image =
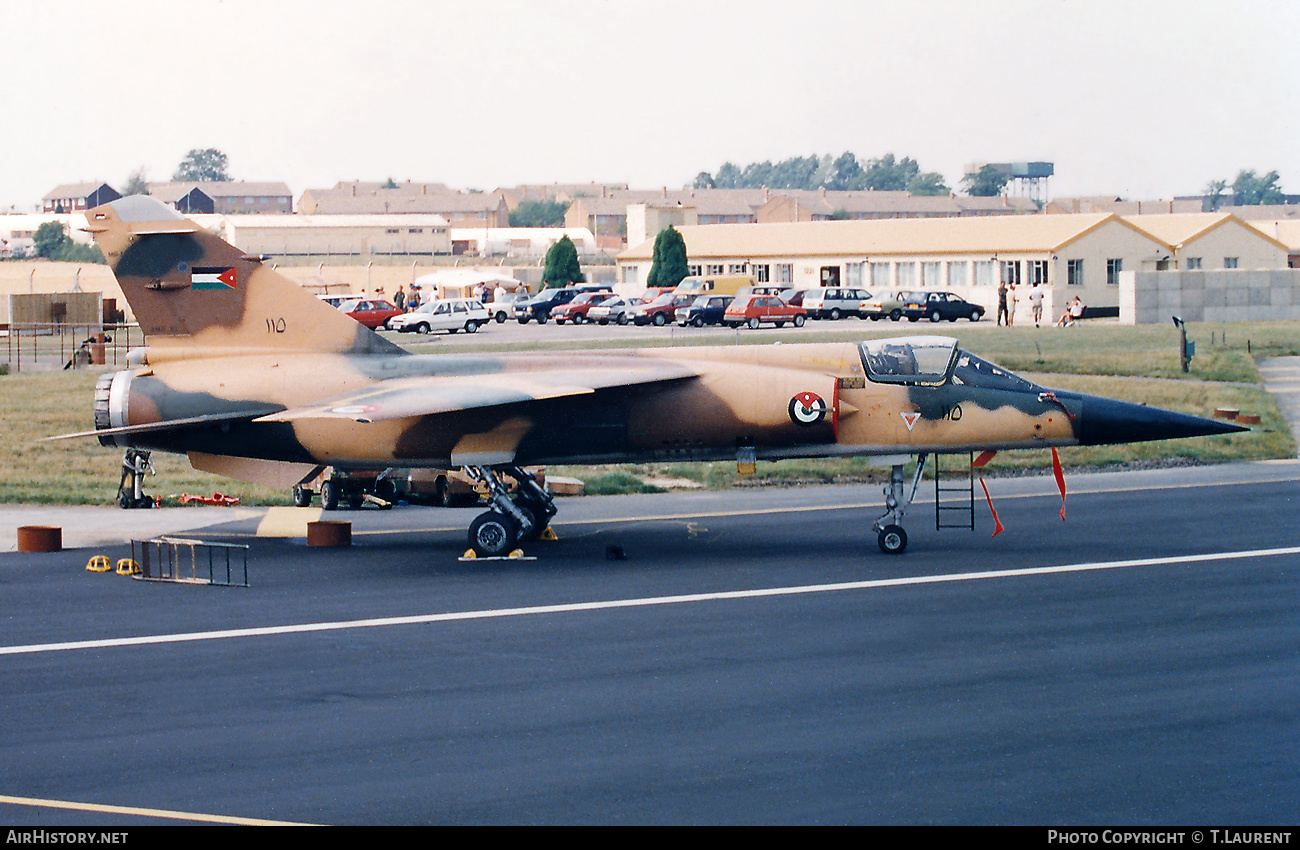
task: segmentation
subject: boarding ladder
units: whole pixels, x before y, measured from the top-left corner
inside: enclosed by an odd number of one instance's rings
[[[967,453],[967,465],[960,465],[960,454],[949,454],[952,465],[944,469],[940,461],[946,455],[938,453],[934,455],[933,471],[935,479],[935,510],[936,530],[947,528],[961,528],[974,530],[975,526],[974,453]]]

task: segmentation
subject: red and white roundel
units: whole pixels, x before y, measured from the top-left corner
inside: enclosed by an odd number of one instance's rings
[[[791,400],[789,406],[789,414],[793,422],[802,426],[812,426],[822,421],[827,411],[827,405],[824,399],[811,391],[804,391],[794,396]]]

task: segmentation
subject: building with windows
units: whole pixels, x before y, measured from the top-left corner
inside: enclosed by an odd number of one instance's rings
[[[388,262],[409,263],[420,258],[452,254],[452,244],[449,224],[443,217],[434,215],[318,215],[226,215],[207,220],[196,216],[194,220],[218,233],[225,240],[251,254],[268,255],[281,264],[312,262],[346,263],[369,262]]]
[[[1121,216],[1099,213],[1087,215],[1049,215],[960,217],[681,227],[693,274],[753,274],[759,281],[798,289],[842,285],[878,290],[944,289],[987,307],[991,316],[996,309],[999,281],[1018,287],[1045,286],[1044,315],[1050,315],[1078,295],[1088,306],[1118,312],[1121,271],[1155,269],[1173,247]],[[617,259],[619,288],[630,293],[643,287],[651,264],[652,238],[620,254]]]
[[[490,194],[452,190],[440,183],[402,183],[388,184],[354,181],[337,183],[332,189],[307,189],[299,199],[298,212],[305,215],[439,215],[452,226],[459,227],[509,227],[509,206],[500,193]]]
[[[149,195],[184,214],[291,214],[293,210],[292,194],[287,185],[280,182],[217,181],[177,181],[148,183]]]
[[[70,213],[82,211],[121,198],[121,194],[106,183],[100,182],[85,182],[58,185],[42,198],[42,211],[46,213]]]
[[[1127,216],[1126,220],[1157,238],[1169,247],[1168,255],[1157,263],[1156,270],[1214,271],[1236,269],[1274,269],[1287,267],[1288,247],[1284,242],[1268,234],[1266,230],[1252,226],[1235,215],[1225,212],[1201,213]]]

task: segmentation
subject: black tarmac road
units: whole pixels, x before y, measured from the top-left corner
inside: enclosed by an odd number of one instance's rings
[[[259,516],[212,526],[189,536],[250,545],[248,589],[155,583],[84,570],[91,554],[126,557],[128,546],[0,556],[0,822],[46,825],[269,821],[334,824],[1293,824],[1300,807],[1300,529],[1296,501],[1300,465],[1288,463],[1071,477],[1065,519],[1051,478],[988,481],[1004,530],[995,538],[979,485],[978,530],[936,532],[928,484],[907,517],[911,543],[904,556],[882,556],[870,528],[883,500],[877,485],[563,500],[555,526],[561,540],[527,547],[531,560],[459,561],[473,509],[352,511],[353,545],[345,549],[308,548],[302,539],[256,538]]]

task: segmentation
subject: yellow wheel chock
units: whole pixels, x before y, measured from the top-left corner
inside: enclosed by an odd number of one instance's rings
[[[100,555],[91,557],[86,566],[86,571],[101,572],[107,572],[112,568],[109,560],[106,556]]]
[[[130,559],[120,559],[116,565],[116,575],[139,575],[142,571],[138,564]]]

